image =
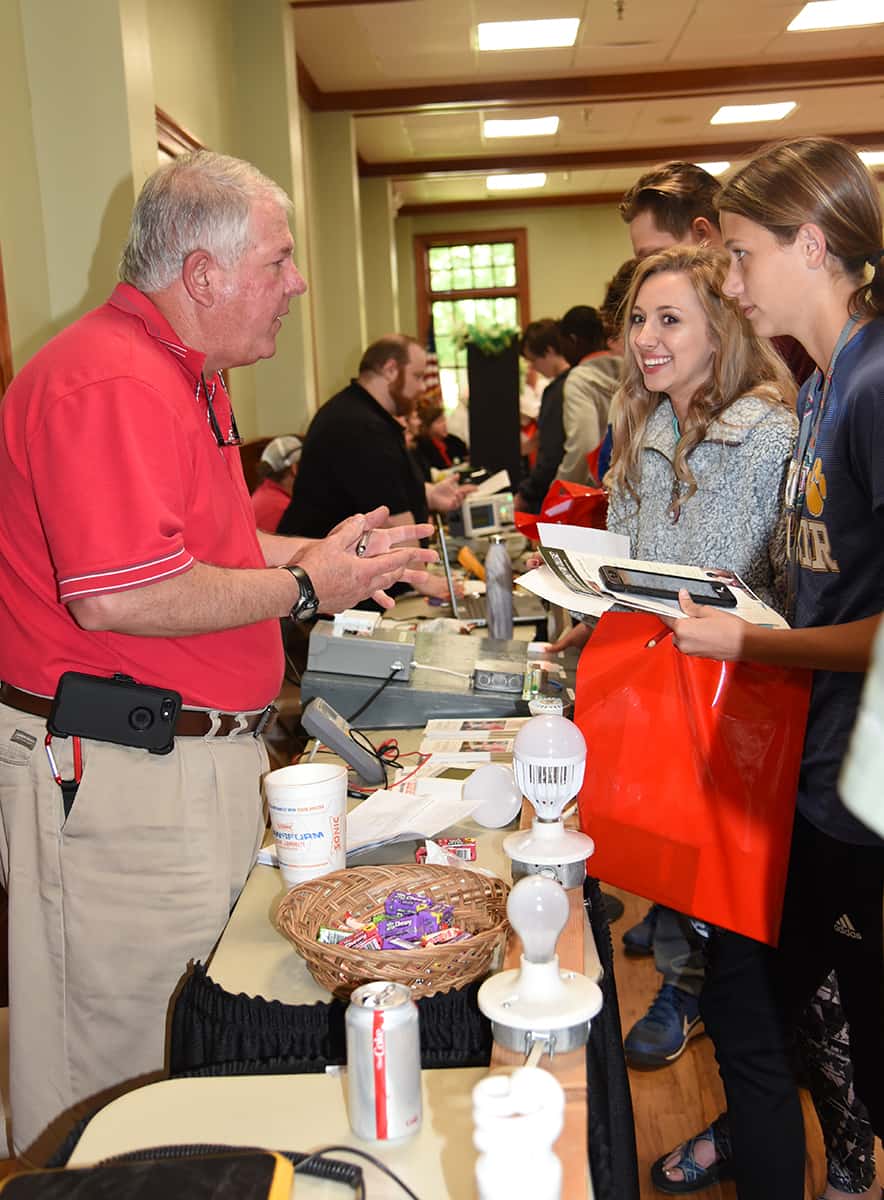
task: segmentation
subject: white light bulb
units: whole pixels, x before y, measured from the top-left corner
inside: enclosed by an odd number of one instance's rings
[[[528,875],[519,880],[512,889],[507,904],[507,913],[512,925],[522,942],[524,960],[533,963],[549,963],[555,958],[556,944],[569,916],[569,903],[564,889],[553,879],[540,875]]]
[[[500,828],[511,823],[520,813],[522,805],[522,795],[516,784],[512,770],[503,764],[489,763],[475,770],[464,784],[463,795],[465,803],[471,806],[471,818],[486,828]]]
[[[574,723],[563,717],[547,714],[543,714],[532,718],[521,728],[515,737],[513,749],[514,756],[530,759],[558,760],[586,755],[586,743],[582,733]]]
[[[583,781],[587,751],[585,739],[574,723],[557,715],[544,714],[530,719],[517,734],[513,746],[513,765],[516,782],[535,809],[539,818],[544,821],[557,821],[565,806],[579,791]]]

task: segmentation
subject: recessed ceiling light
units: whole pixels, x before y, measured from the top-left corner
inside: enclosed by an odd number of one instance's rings
[[[787,26],[787,31],[804,31],[834,29],[879,24],[884,23],[884,13],[880,0],[810,0]]]
[[[884,165],[884,151],[861,151],[859,154],[860,159],[869,167]]]
[[[521,174],[495,175],[486,177],[486,186],[489,191],[500,191],[533,189],[544,187],[547,179],[546,173],[525,173]]]
[[[550,136],[557,132],[559,124],[559,116],[544,116],[546,117],[519,119],[485,119],[483,127],[483,131],[486,138]]]
[[[714,125],[723,124],[759,122],[780,120],[787,116],[797,107],[796,102],[783,102],[779,103],[746,105],[729,105],[720,107],[710,120],[710,124]]]
[[[694,165],[704,170],[710,175],[715,176],[722,174],[730,168],[731,164],[729,161],[714,161],[710,162],[699,162]]]
[[[575,43],[580,22],[579,18],[569,18],[490,22],[478,23],[478,50],[483,51],[497,51],[571,46]]]

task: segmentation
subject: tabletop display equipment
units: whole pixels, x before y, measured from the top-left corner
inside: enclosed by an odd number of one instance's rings
[[[537,813],[530,828],[510,835],[504,840],[504,850],[511,859],[514,878],[536,873],[552,876],[567,889],[581,886],[586,876],[586,860],[595,850],[593,839],[574,829],[566,828],[563,818],[565,806],[575,798],[582,785],[586,759],[586,741],[575,724],[561,716],[545,714],[532,717],[516,735],[513,746],[513,766],[516,782]]]

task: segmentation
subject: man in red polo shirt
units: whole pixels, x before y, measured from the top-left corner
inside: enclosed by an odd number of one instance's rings
[[[429,534],[429,525],[383,529],[386,509],[348,519],[319,542],[258,533],[241,471],[236,426],[220,370],[272,356],[289,303],[307,287],[292,260],[288,196],[248,163],[200,152],[162,168],[147,182],[136,205],[118,286],[108,302],[54,338],[15,378],[0,406],[0,681],[0,876],[10,898],[10,1013],[13,1150],[40,1156],[72,1113],[88,1111],[126,1082],[162,1071],[167,1002],[190,959],[207,957],[249,872],[264,826],[259,783],[268,761],[260,736],[283,677],[279,617],[340,610],[391,585],[434,554],[400,544]],[[71,736],[44,743],[50,700],[66,670],[107,680],[116,673],[182,695],[173,752],[158,756],[139,746]]]

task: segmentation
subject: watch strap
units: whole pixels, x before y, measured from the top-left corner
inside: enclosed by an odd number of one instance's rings
[[[309,576],[303,568],[296,565],[285,564],[280,568],[288,571],[297,581],[299,588],[299,595],[289,614],[293,620],[303,620],[313,618],[318,608],[318,598]]]

